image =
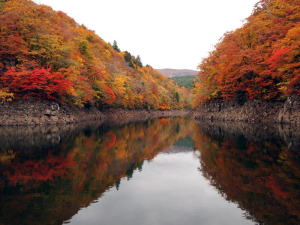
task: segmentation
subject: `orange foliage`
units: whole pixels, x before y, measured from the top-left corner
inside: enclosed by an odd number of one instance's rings
[[[184,94],[184,90],[149,66],[143,67],[139,57],[134,57],[130,53],[117,51],[110,44],[105,42],[92,31],[78,24],[72,19],[62,12],[56,12],[44,5],[38,5],[29,0],[12,0],[1,2],[0,13],[0,78],[13,72],[8,68],[12,67],[19,72],[14,74],[20,76],[22,72],[31,71],[35,72],[41,68],[51,68],[43,75],[61,72],[66,75],[66,80],[72,82],[72,86],[69,90],[68,84],[65,88],[60,85],[61,90],[57,89],[51,94],[46,87],[33,87],[29,90],[24,90],[23,83],[14,82],[14,86],[10,90],[20,98],[25,98],[29,96],[40,97],[50,99],[65,99],[69,103],[79,106],[92,105],[99,107],[141,108],[158,109],[182,108],[188,106],[188,98]],[[0,88],[12,85],[11,83],[1,83],[7,77],[3,77],[0,82]],[[177,91],[180,101],[175,101],[174,96]],[[26,79],[32,77],[26,72]],[[49,80],[53,79],[52,75]]]
[[[216,44],[216,49],[202,63],[199,67],[200,71],[194,91],[194,102],[195,106],[213,99],[225,99],[223,100],[235,99],[243,96],[249,99],[276,100],[281,100],[292,94],[299,94],[299,90],[298,79],[300,71],[300,13],[300,0],[261,0],[255,7],[253,14],[247,19],[247,23],[241,28],[229,33],[225,34],[220,43]]]

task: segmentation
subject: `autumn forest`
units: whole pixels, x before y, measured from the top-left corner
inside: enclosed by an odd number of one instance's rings
[[[215,16],[221,22],[220,10],[230,14],[221,0],[204,1],[158,1],[136,0],[132,1],[110,0],[83,2],[54,1],[45,6],[47,0],[0,0],[0,225],[113,225],[117,224],[128,225],[198,225],[300,225],[300,153],[300,0],[259,0],[240,25],[227,32],[206,51],[206,57],[202,57],[198,45],[209,44],[204,35],[218,29],[208,16]],[[101,16],[108,12],[110,18],[100,19],[92,15],[90,7],[87,11],[91,15],[81,14],[93,19],[94,27],[85,21],[81,24],[76,16],[55,6],[53,2],[82,10],[77,4],[90,4]],[[130,41],[109,39],[104,32],[99,32],[98,25],[104,27],[106,22],[110,28],[129,35]],[[179,61],[192,61],[194,51],[199,52],[198,71],[187,68],[175,68]],[[196,20],[192,9],[195,2],[200,7],[197,13],[207,15],[205,21],[197,21],[197,27],[188,26],[184,19]],[[158,68],[165,59],[174,61],[174,68]],[[130,27],[111,26],[113,19],[126,21]],[[203,32],[203,37],[195,42],[190,28]],[[173,44],[183,33],[193,45],[193,49],[189,48],[186,39]],[[137,54],[130,44],[148,46],[148,52],[143,48],[137,48],[141,53]],[[129,22],[133,1],[137,19]],[[238,1],[228,1],[224,2],[238,11]],[[148,29],[147,38],[143,35],[142,24]],[[149,60],[152,52],[150,48],[154,49],[154,61]],[[158,27],[157,21],[163,25],[163,33]],[[117,1],[116,8],[106,7]],[[254,0],[244,0],[245,7]],[[207,10],[213,1],[213,11]],[[121,11],[129,16],[123,19]],[[188,50],[188,54],[183,54],[183,48]],[[181,15],[175,10],[179,6]]]
[[[222,99],[226,100],[243,98],[264,100],[281,101],[292,95],[299,95],[300,85],[300,47],[300,1],[296,0],[261,0],[256,5],[251,16],[247,18],[246,22],[244,26],[232,32],[228,32],[223,36],[221,41],[217,44],[215,50],[211,52],[209,57],[205,59],[199,67],[200,69],[196,84],[194,100],[195,105],[215,99]]]
[[[181,109],[188,106],[190,99],[190,91],[179,87],[173,82],[156,71],[149,65],[143,66],[139,56],[135,57],[126,51],[122,52],[115,43],[111,44],[105,42],[92,31],[79,24],[62,12],[55,12],[50,8],[42,5],[38,5],[29,0],[0,1],[1,12],[0,17],[0,41],[0,82],[1,88],[0,97],[2,101],[35,98],[56,101],[62,104],[69,104],[81,107],[85,106],[110,107],[159,109],[163,110],[172,109]]]
[[[157,109],[164,110],[189,108],[192,101],[195,108],[202,103],[216,99],[228,100],[241,98],[282,101],[292,95],[299,95],[299,77],[300,13],[298,0],[262,0],[257,3],[252,14],[241,28],[225,34],[209,57],[203,60],[199,67],[200,71],[192,94],[189,89],[180,87],[148,65],[143,66],[140,56],[135,56],[127,51],[121,51],[115,41],[112,45],[104,41],[92,31],[79,24],[62,12],[57,12],[46,6],[36,4],[29,0],[2,0],[0,4],[1,10],[0,39],[0,95],[1,101],[8,101],[31,98],[44,99],[81,107],[88,106],[134,109]]]

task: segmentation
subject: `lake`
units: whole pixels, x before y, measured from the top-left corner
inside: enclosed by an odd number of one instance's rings
[[[253,225],[257,224],[274,225],[293,225],[300,224],[300,132],[289,127],[263,126],[242,124],[208,123],[182,118],[164,118],[150,121],[120,125],[99,124],[92,122],[88,124],[67,125],[62,127],[51,126],[39,127],[0,127],[0,225],[100,225],[193,225],[197,224],[212,225]]]

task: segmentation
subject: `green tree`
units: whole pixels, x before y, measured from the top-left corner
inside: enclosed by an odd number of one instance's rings
[[[115,39],[112,46],[113,48],[113,49],[117,51],[118,52],[120,52],[120,50],[116,41]]]
[[[178,92],[175,92],[175,95],[174,95],[176,102],[179,102],[180,100],[180,96]]]
[[[138,67],[143,67],[143,64],[142,64],[140,56],[138,55],[136,59],[136,63]]]
[[[134,67],[133,56],[127,51],[125,51],[124,54],[124,58],[126,62],[127,62],[130,67],[134,68],[135,66]]]

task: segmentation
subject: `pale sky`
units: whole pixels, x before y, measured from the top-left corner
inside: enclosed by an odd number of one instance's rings
[[[83,24],[88,28],[95,31],[104,40],[112,43],[115,39],[122,51],[127,50],[134,55],[140,55],[143,63],[148,64],[156,68],[196,69],[204,56],[205,58],[225,32],[230,31],[239,27],[243,24],[244,19],[250,15],[257,0],[150,0],[41,0],[35,0],[35,2],[50,5],[53,9],[63,11],[76,20],[79,24]]]

